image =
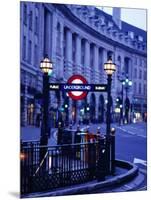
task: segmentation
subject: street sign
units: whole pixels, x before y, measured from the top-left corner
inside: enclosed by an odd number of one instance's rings
[[[50,83],[49,88],[51,90],[60,90],[64,91],[62,90],[69,91],[82,91],[93,92],[91,91],[98,92],[106,92],[107,90],[107,85],[105,84],[66,84],[62,83],[60,84],[54,83]]]
[[[89,86],[87,86],[87,81],[83,76],[79,75],[74,75],[70,77],[67,82],[69,84],[75,84],[74,87],[75,88],[77,88],[76,92],[75,90],[72,90],[73,86],[71,86],[71,90],[68,93],[69,97],[70,97],[74,100],[80,100],[84,99],[87,95],[88,91],[86,90],[89,89]],[[76,84],[80,84],[81,86],[76,85]],[[82,90],[79,89],[81,88]],[[68,87],[69,89],[69,86]]]
[[[52,90],[56,91],[58,90],[62,91],[66,91],[71,98],[75,100],[80,100],[86,97],[88,92],[107,92],[107,84],[88,84],[86,80],[83,76],[79,75],[74,75],[70,77],[67,83],[50,83],[49,85],[49,89]]]

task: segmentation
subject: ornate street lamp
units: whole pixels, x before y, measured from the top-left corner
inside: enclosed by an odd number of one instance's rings
[[[126,98],[125,99],[127,99],[128,94],[128,90],[132,85],[133,84],[131,80],[128,80],[130,79],[126,76],[127,77],[123,77],[120,79],[118,80],[121,82],[122,86],[121,94],[122,104],[120,112],[121,113],[120,116],[120,125],[124,124],[124,118],[123,113],[124,109],[124,89],[125,87],[126,94]],[[121,74],[124,76],[124,73]]]
[[[127,124],[129,121],[129,116],[128,118],[129,108],[129,102],[127,102],[128,98],[127,100],[128,96],[128,92],[129,88],[132,86],[132,81],[127,78],[125,80],[124,79],[122,83],[125,88],[126,94],[126,99],[125,112],[125,117]]]
[[[48,58],[47,55],[41,62],[40,64],[40,68],[43,73],[43,106],[42,121],[41,132],[40,145],[43,146],[47,146],[48,144],[48,138],[50,134],[49,116],[49,105],[50,101],[49,96],[49,76],[52,72],[53,68],[52,63]],[[40,155],[40,161],[43,162],[43,169],[46,169],[46,162],[44,162],[45,157],[46,159],[47,147],[45,148],[41,148]]]
[[[40,63],[40,67],[41,71],[45,74],[51,74],[53,70],[53,63],[47,58],[49,57],[45,57]]]
[[[111,111],[111,88],[112,76],[115,71],[116,71],[116,67],[115,63],[112,62],[112,58],[110,57],[107,62],[108,63],[104,63],[104,70],[106,71],[107,77],[107,96],[108,94],[107,99],[107,127],[106,132],[107,138],[110,134],[110,130],[111,116],[110,109]]]
[[[110,56],[108,60],[105,64],[104,62],[104,70],[106,71],[107,77],[107,108],[106,125],[106,149],[107,153],[106,151],[107,163],[107,168],[110,173],[111,169],[110,158],[111,157],[110,152],[111,145],[110,144],[110,140],[111,126],[110,128],[111,120],[111,90],[112,76],[115,71],[116,71],[116,67],[115,63],[112,62],[112,58]]]
[[[122,80],[122,85],[125,86],[126,92],[126,98],[127,98],[129,86],[130,88],[132,85],[132,81],[127,78],[124,80]]]

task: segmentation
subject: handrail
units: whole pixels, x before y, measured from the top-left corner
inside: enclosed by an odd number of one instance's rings
[[[49,148],[47,149],[52,148],[60,148],[58,147],[62,148],[61,147],[73,146],[84,145],[95,144],[99,144],[99,142],[97,141],[95,142],[80,143],[68,144],[56,145],[51,146],[45,145],[38,145],[38,148]],[[26,146],[22,148],[27,149],[28,148],[29,149],[34,147],[30,146]],[[102,138],[99,140],[103,140],[106,138]]]

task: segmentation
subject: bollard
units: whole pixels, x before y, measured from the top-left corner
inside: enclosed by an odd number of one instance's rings
[[[111,128],[111,174],[114,175],[115,173],[115,130],[116,132],[115,128]]]

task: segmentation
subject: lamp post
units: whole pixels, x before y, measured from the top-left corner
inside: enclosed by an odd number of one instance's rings
[[[123,117],[123,104],[124,90],[124,82],[122,80],[122,86],[121,97],[122,95],[121,102],[122,100],[121,104],[122,103],[120,106],[120,126],[122,123],[122,126],[124,122]]]
[[[110,132],[111,126],[110,128],[111,120],[111,90],[112,76],[116,69],[116,65],[112,62],[112,58],[110,56],[107,62],[108,63],[104,63],[104,70],[106,71],[107,77],[107,108],[106,125],[106,151],[107,151],[106,155],[107,159],[107,169],[110,173],[111,166],[110,165]]]
[[[122,93],[121,91],[122,95],[122,102],[121,117],[122,123],[124,123],[123,117],[123,113],[124,101],[123,103],[124,97],[124,88],[125,86],[125,91],[126,93],[125,98],[127,101],[128,95],[128,90],[132,85],[132,81],[127,78],[120,80],[122,83]],[[126,104],[125,111],[125,116],[127,120],[128,123],[128,111],[129,107],[128,109]]]
[[[42,117],[42,123],[41,130],[40,145],[43,146],[47,146],[48,142],[48,138],[50,133],[49,118],[49,76],[52,72],[53,68],[52,63],[48,58],[47,56],[41,61],[40,66],[40,68],[43,73],[43,107],[42,112],[43,110]],[[45,156],[46,158],[47,148],[41,148],[40,155],[40,162],[44,161],[43,162],[43,165],[46,170],[46,162],[44,162]]]
[[[123,85],[125,86],[126,92],[126,98],[127,98],[129,86],[130,88],[132,85],[132,81],[127,78],[126,78],[124,82],[123,80]]]

